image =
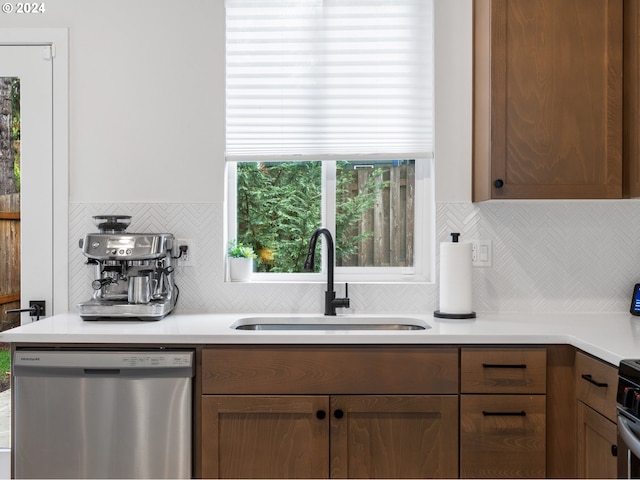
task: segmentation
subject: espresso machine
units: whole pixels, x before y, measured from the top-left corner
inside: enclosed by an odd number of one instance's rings
[[[113,319],[158,320],[169,314],[175,307],[179,291],[174,282],[174,260],[173,251],[175,240],[171,233],[125,233],[131,221],[131,216],[123,215],[100,215],[92,217],[99,233],[88,233],[79,241],[79,245],[94,273],[92,298],[77,305],[80,316],[85,320]]]

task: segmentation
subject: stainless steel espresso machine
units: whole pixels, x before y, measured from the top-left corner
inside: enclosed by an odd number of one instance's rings
[[[173,250],[175,239],[171,233],[128,233],[124,232],[131,222],[131,216],[121,215],[101,215],[93,217],[99,233],[88,233],[78,242],[82,252],[88,259],[87,264],[94,268],[93,293],[92,299],[78,304],[79,315],[85,320],[122,319],[159,320],[170,313],[175,307],[179,291],[174,282]]]

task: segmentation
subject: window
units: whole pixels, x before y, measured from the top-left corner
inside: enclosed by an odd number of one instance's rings
[[[252,245],[258,254],[257,270],[265,276],[301,274],[310,235],[316,227],[325,226],[332,231],[336,245],[336,274],[364,280],[424,279],[429,267],[425,260],[431,249],[433,126],[433,6],[431,0],[226,0],[226,101],[226,156],[228,171],[228,237]]]

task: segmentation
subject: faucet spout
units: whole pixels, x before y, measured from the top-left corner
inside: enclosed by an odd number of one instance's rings
[[[344,298],[336,298],[336,293],[334,289],[334,268],[335,248],[332,236],[330,232],[327,228],[320,227],[314,231],[310,239],[308,253],[304,265],[305,271],[313,271],[315,263],[315,253],[317,240],[320,235],[324,235],[327,246],[327,289],[325,293],[325,310],[324,315],[336,316],[336,308],[349,308],[350,304],[347,292]]]

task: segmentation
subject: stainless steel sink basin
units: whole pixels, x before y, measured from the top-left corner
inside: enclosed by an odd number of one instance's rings
[[[378,330],[397,331],[423,330],[430,329],[430,325],[420,319],[405,317],[359,317],[343,316],[329,317],[285,316],[275,317],[249,317],[240,319],[230,327],[238,330],[265,331],[310,331],[319,330],[344,331],[363,330],[374,331]]]

